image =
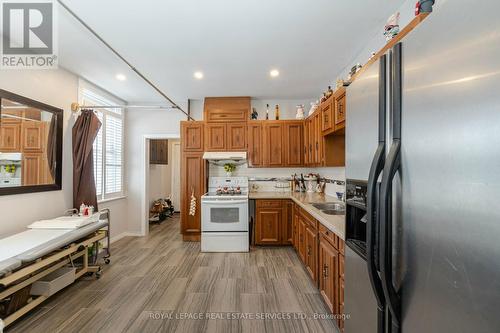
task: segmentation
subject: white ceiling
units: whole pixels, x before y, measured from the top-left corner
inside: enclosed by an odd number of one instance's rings
[[[248,95],[259,98],[308,98],[318,96],[343,68],[348,66],[366,42],[379,32],[388,16],[402,4],[404,0],[175,0],[157,1],[149,0],[62,0],[120,53],[178,103],[188,98],[199,99],[208,96]],[[61,66],[85,78],[127,101],[158,102],[163,100],[156,92],[144,83],[61,7],[59,7],[59,62]],[[281,74],[278,79],[271,79],[268,71],[273,68],[278,68]],[[204,71],[205,78],[199,81],[193,78],[193,71]],[[124,73],[128,79],[123,82],[116,80],[116,73]]]

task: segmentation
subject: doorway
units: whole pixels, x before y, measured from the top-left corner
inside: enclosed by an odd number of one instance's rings
[[[171,219],[170,215],[172,210],[177,214],[180,210],[180,140],[179,135],[163,134],[158,135],[144,135],[144,184],[142,208],[143,223],[141,229],[143,235],[147,235],[149,232],[150,223],[169,223]],[[156,205],[153,215],[150,213],[154,203],[160,203],[163,205]],[[173,205],[173,209],[169,208]]]

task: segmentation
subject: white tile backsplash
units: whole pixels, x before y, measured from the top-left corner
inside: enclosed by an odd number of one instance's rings
[[[259,178],[259,177],[263,178],[267,177],[271,178],[290,177],[294,174],[300,175],[301,174],[317,173],[322,177],[329,179],[339,180],[345,182],[345,168],[343,167],[306,168],[249,168],[247,164],[245,164],[237,167],[235,172],[233,172],[233,176],[242,176]],[[272,191],[282,191],[282,189],[275,188],[275,181],[258,181],[257,183],[259,187],[258,192]],[[344,193],[346,187],[341,185],[327,183],[325,189],[325,193],[331,196],[336,196],[336,192],[340,192]],[[222,166],[210,164],[209,171],[209,176],[227,176]]]

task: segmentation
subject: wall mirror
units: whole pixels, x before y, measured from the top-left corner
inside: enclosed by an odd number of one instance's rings
[[[61,190],[62,164],[62,144],[63,110],[0,89],[0,195],[5,195],[57,190]]]

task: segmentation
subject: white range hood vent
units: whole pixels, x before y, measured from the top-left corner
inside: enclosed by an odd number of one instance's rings
[[[203,159],[207,160],[211,163],[219,165],[223,165],[227,163],[232,163],[238,165],[245,164],[247,159],[247,152],[204,152]]]

